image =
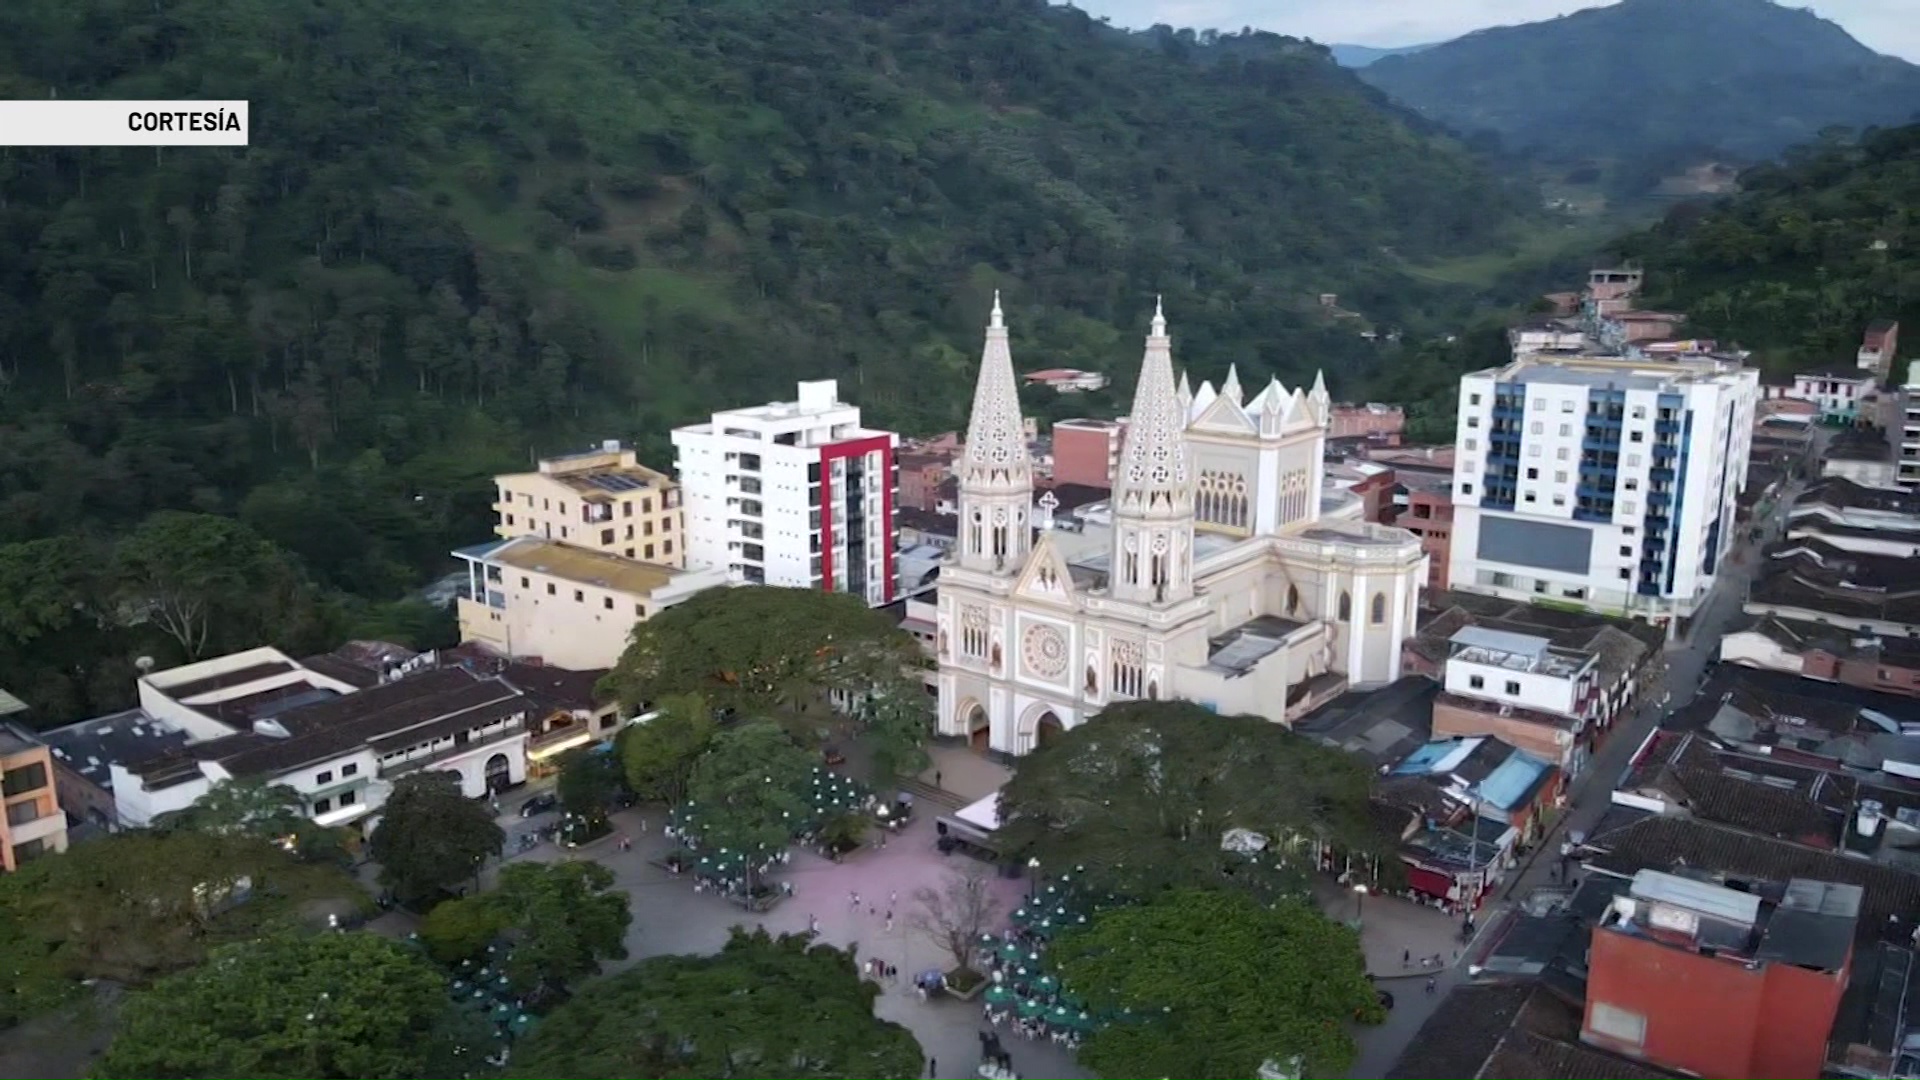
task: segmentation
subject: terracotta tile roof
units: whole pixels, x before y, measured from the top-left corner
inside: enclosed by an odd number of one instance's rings
[[[1455,989],[1425,1022],[1402,1057],[1386,1074],[1386,1080],[1614,1080],[1670,1080],[1675,1074],[1578,1044],[1582,1006],[1559,995],[1541,982],[1472,983]]]
[[[1757,834],[1828,848],[1838,846],[1859,787],[1853,777],[1816,768],[1739,753],[1701,733],[1660,730],[1619,785],[1621,790],[1659,797],[1673,804],[1676,811]]]

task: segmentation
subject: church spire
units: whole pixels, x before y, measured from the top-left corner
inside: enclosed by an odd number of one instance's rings
[[[1191,596],[1192,499],[1193,491],[1189,449],[1185,436],[1188,416],[1179,399],[1163,311],[1157,302],[1117,472],[1112,504],[1115,546],[1110,573],[1110,591],[1117,598],[1149,603],[1167,602]]]
[[[1237,364],[1230,364],[1229,370],[1219,392],[1220,396],[1228,398],[1236,405],[1242,405],[1244,401],[1244,395],[1237,372]]]
[[[1023,564],[1031,543],[1030,517],[1033,480],[1007,331],[997,290],[989,319],[963,453],[958,471],[962,524],[960,562],[973,569],[997,571],[1016,570]]]

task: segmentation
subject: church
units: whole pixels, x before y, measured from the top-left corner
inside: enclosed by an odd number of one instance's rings
[[[1108,503],[1082,509],[1072,527],[1052,521],[1053,500],[1036,492],[1004,316],[995,296],[958,474],[959,540],[940,573],[937,595],[938,724],[941,734],[966,738],[975,749],[1017,755],[1096,716],[1108,704],[1138,699],[1187,699],[1224,714],[1252,714],[1288,724],[1347,688],[1383,685],[1400,677],[1402,642],[1413,630],[1426,558],[1412,533],[1360,520],[1357,500],[1323,490],[1323,449],[1332,405],[1321,377],[1309,391],[1285,389],[1277,379],[1248,399],[1231,370],[1218,390],[1176,378],[1166,320],[1157,303]]]

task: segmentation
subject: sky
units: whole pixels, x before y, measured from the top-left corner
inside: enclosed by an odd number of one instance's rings
[[[1138,29],[1160,23],[1199,29],[1237,30],[1246,26],[1327,43],[1397,46],[1443,41],[1475,29],[1537,21],[1587,7],[1602,6],[1606,0],[1075,0],[1075,5],[1096,15],[1108,16],[1115,25]],[[1869,48],[1920,63],[1920,0],[1788,0],[1792,6],[1811,7],[1822,16],[1836,22]]]

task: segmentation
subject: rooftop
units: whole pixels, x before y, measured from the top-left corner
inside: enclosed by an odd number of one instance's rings
[[[473,549],[465,549],[455,554],[478,561],[554,576],[570,582],[644,596],[673,580],[678,572],[668,567],[607,554],[536,537],[518,537]]]
[[[1209,644],[1208,668],[1216,673],[1234,677],[1249,673],[1262,661],[1282,648],[1287,638],[1308,624],[1275,616],[1259,616],[1212,639]]]
[[[186,733],[160,723],[142,709],[131,709],[41,732],[40,737],[59,763],[102,789],[111,788],[111,766],[148,760],[183,747],[187,741]]]
[[[1894,457],[1894,448],[1887,435],[1882,432],[1862,429],[1844,429],[1835,433],[1830,440],[1823,455],[1830,460],[1870,462],[1889,461]]]
[[[1592,389],[1674,391],[1687,385],[1710,382],[1735,375],[1741,370],[1740,365],[1720,360],[1688,358],[1654,361],[1639,361],[1593,356],[1550,356],[1534,354],[1516,360],[1504,366],[1474,373],[1504,384],[1521,383],[1580,386]]]
[[[1838,509],[1855,509],[1909,516],[1920,516],[1920,492],[1866,487],[1843,478],[1831,477],[1816,481],[1793,501],[1796,510],[1824,505]]]
[[[1451,659],[1497,667],[1510,671],[1540,674],[1563,678],[1573,676],[1592,663],[1592,656],[1571,650],[1555,648],[1549,638],[1471,625],[1455,631],[1449,639],[1453,646]]]
[[[1784,882],[1739,882],[1741,887],[1650,869],[1634,872],[1628,901],[1618,902],[1599,924],[1600,928],[1669,944],[1678,943],[1735,962],[1784,964],[1832,973],[1845,969],[1857,932],[1864,890],[1858,885],[1795,877]]]
[[[1667,803],[1673,812],[1763,835],[1832,850],[1838,846],[1859,788],[1854,777],[1765,755],[1745,753],[1706,732],[1656,731],[1619,782],[1618,790]]]
[[[1398,1062],[1386,1073],[1387,1080],[1425,1080],[1438,1077],[1483,1080],[1669,1080],[1677,1075],[1580,1044],[1582,1002],[1559,993],[1543,983],[1529,980],[1457,986],[1428,1018]]]
[[[1901,668],[1920,668],[1920,640],[1907,637],[1869,635],[1828,624],[1767,614],[1751,616],[1729,633],[1754,633],[1765,637],[1788,652],[1801,653],[1817,651],[1842,659]]]
[[[1295,731],[1367,758],[1376,766],[1396,763],[1430,739],[1432,703],[1440,688],[1429,679],[1409,675],[1386,687],[1367,691],[1350,691],[1296,723]]]

